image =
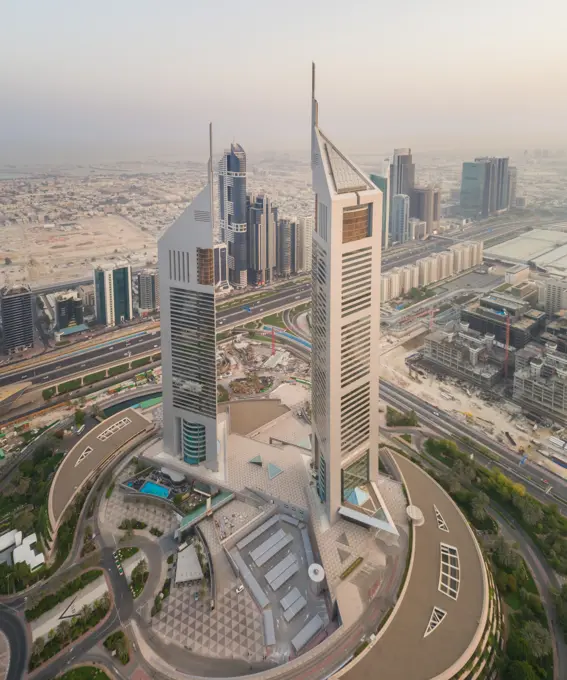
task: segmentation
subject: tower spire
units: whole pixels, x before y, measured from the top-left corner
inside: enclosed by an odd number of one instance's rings
[[[210,195],[210,218],[212,231],[214,231],[215,224],[214,195],[214,183],[213,160],[213,142],[212,121],[209,124],[209,151],[208,174],[208,179]]]
[[[316,67],[315,62],[312,62],[312,126],[314,127],[318,126],[318,105],[317,101],[315,97],[316,73]]]

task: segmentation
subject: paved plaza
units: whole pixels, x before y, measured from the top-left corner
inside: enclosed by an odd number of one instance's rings
[[[153,629],[167,640],[188,648],[192,651],[206,656],[228,658],[241,658],[252,661],[261,661],[265,652],[262,620],[262,616],[246,590],[237,594],[233,585],[217,593],[216,605],[214,610],[210,612],[208,595],[196,602],[193,595],[201,589],[199,585],[173,588],[169,597],[164,600],[162,610],[154,619]]]
[[[154,503],[140,499],[128,501],[118,485],[135,474],[135,467],[130,465],[121,472],[115,481],[115,487],[110,498],[105,500],[101,506],[102,520],[110,526],[117,529],[124,519],[135,519],[147,523],[147,530],[154,527],[166,534],[172,533],[178,526],[179,522],[175,513],[171,510],[160,507]]]

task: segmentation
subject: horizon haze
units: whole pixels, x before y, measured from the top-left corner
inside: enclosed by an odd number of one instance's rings
[[[238,140],[253,154],[265,150],[308,153],[311,61],[317,62],[317,91],[321,109],[321,127],[354,153],[380,153],[383,149],[410,146],[417,150],[477,148],[490,149],[567,145],[567,90],[559,86],[567,59],[567,45],[561,32],[567,20],[567,6],[558,0],[544,0],[536,7],[526,0],[481,1],[467,7],[444,0],[421,3],[411,0],[398,4],[357,0],[335,6],[321,0],[288,0],[283,8],[257,0],[242,0],[237,6],[225,0],[202,3],[166,0],[158,6],[150,0],[104,0],[87,5],[54,0],[42,3],[8,3],[0,27],[2,109],[0,113],[0,139],[4,163],[75,162],[166,156],[207,158],[207,121],[214,121],[215,149]]]

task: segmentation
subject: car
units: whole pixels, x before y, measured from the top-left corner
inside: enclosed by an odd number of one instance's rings
[[[295,297],[296,300],[300,298],[300,295],[298,295],[296,296]]]
[[[195,592],[194,595],[194,601],[198,601],[199,599],[199,592]]]
[[[154,344],[153,347],[153,348],[157,348],[158,346],[158,344]]]
[[[112,346],[110,346],[109,349],[110,350],[114,349],[114,347]]]
[[[237,593],[235,594],[240,594],[244,589],[244,587],[245,586],[241,585],[237,587],[235,592]]]
[[[433,415],[438,416],[436,417],[440,416],[440,415],[439,411],[433,411]]]

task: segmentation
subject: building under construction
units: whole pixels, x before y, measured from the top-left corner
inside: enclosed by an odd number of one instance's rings
[[[460,316],[461,320],[468,323],[471,329],[475,330],[482,334],[492,334],[498,343],[520,349],[534,339],[544,330],[546,317],[545,312],[531,308],[529,302],[512,296],[495,293],[490,293],[464,306],[461,310]]]
[[[511,347],[507,353],[506,348],[496,341],[494,335],[490,334],[483,335],[477,331],[471,329],[467,323],[449,322],[443,330],[437,330],[426,336],[423,351],[423,361],[435,369],[472,382],[484,388],[490,388],[502,378],[506,372],[506,364],[510,375],[513,369],[515,349]]]
[[[558,422],[567,423],[567,356],[557,351],[557,345],[551,342],[544,346],[531,343],[516,353],[516,368],[514,379],[513,398],[527,410],[549,417]]]

